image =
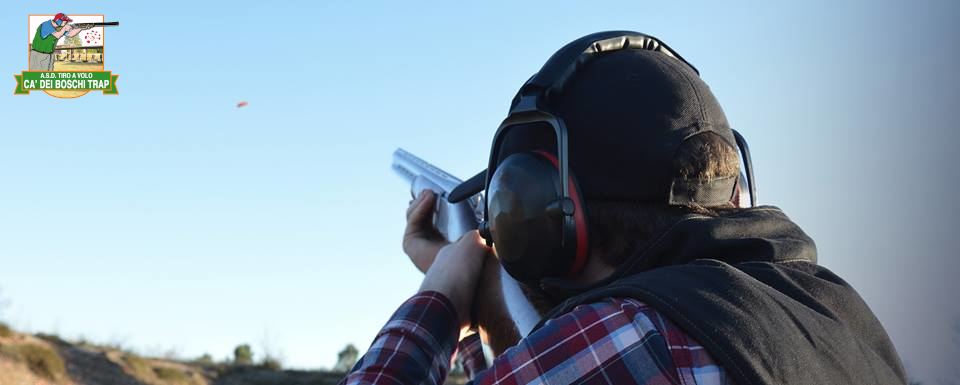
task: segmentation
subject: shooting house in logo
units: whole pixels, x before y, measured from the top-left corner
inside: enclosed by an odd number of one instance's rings
[[[46,15],[29,15],[28,32],[28,70],[19,75],[14,75],[17,81],[16,95],[25,95],[33,91],[41,91],[59,98],[74,98],[82,96],[91,91],[101,91],[106,95],[118,95],[116,84],[118,75],[114,75],[109,71],[104,71],[105,55],[105,28],[119,26],[119,22],[104,22],[104,15],[69,15],[58,13]]]

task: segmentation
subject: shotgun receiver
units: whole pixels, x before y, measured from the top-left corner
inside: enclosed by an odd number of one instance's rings
[[[495,256],[488,254],[479,282],[472,312],[474,322],[478,329],[484,342],[490,347],[494,354],[498,355],[527,335],[542,317],[543,312],[537,309],[526,291],[500,265]],[[476,229],[482,217],[482,201],[480,192],[457,203],[450,203],[448,199],[449,193],[463,181],[402,149],[397,149],[393,154],[392,169],[411,186],[411,195],[415,197],[421,190],[430,189],[437,195],[436,205],[433,210],[433,223],[437,230],[450,242],[455,242],[466,232]]]
[[[476,228],[482,217],[482,211],[480,207],[480,194],[475,195],[456,204],[448,202],[447,195],[463,181],[402,149],[397,149],[393,155],[392,169],[411,186],[411,195],[415,198],[419,192],[428,189],[433,191],[437,197],[437,203],[434,209],[433,221],[436,228],[448,241],[453,242],[459,239],[461,235]]]

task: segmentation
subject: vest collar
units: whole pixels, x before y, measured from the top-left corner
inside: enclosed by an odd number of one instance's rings
[[[598,282],[586,285],[574,283],[566,278],[552,277],[544,278],[541,282],[541,289],[555,299],[562,299],[610,284],[629,275],[660,267],[685,264],[700,259],[715,259],[731,264],[747,262],[774,262],[805,261],[815,263],[817,259],[815,242],[808,236],[778,208],[772,205],[738,210],[715,217],[693,214],[683,217],[662,233],[653,241],[635,252],[608,277]]]

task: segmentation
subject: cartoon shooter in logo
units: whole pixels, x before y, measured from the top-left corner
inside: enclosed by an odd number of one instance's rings
[[[63,13],[58,13],[53,19],[42,23],[38,28],[33,43],[30,58],[30,71],[54,71],[54,50],[59,39],[64,36],[71,37],[78,35],[81,31],[92,28],[92,24],[82,25],[78,27],[70,24],[73,20]]]

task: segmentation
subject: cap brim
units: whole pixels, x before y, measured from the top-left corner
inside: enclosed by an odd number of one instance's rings
[[[486,181],[486,170],[483,170],[474,176],[461,183],[450,192],[447,199],[449,203],[457,203],[466,199],[484,190]]]

